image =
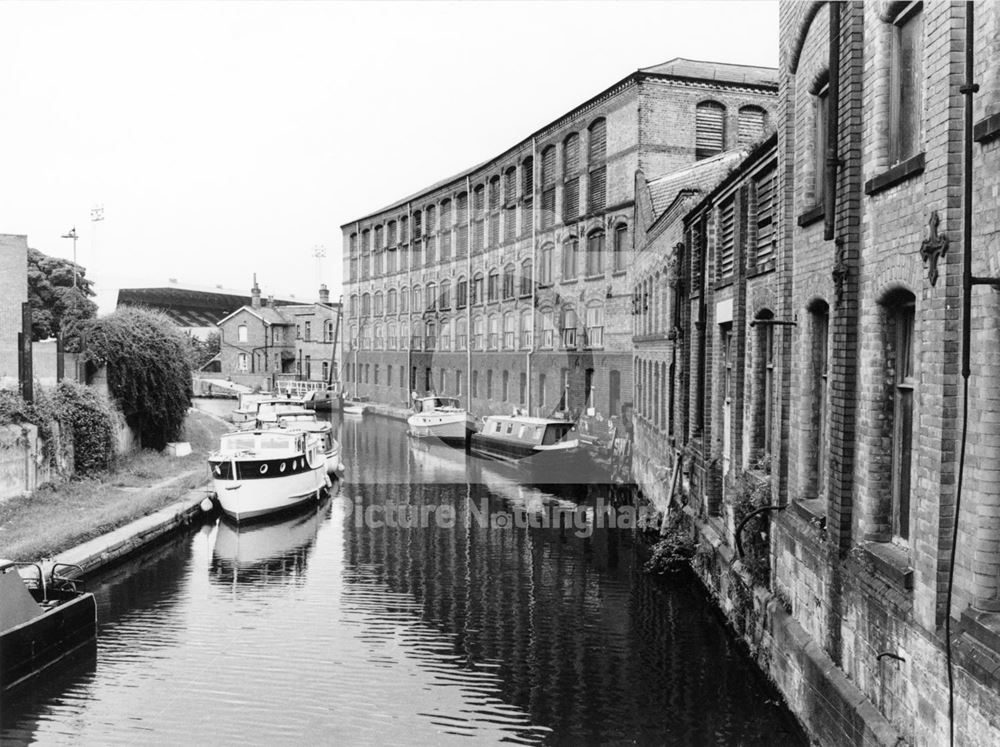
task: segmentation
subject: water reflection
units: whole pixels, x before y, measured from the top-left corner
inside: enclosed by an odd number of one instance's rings
[[[468,466],[460,453],[406,440],[402,425],[371,417],[342,423],[336,417],[348,469],[341,495],[302,515],[239,529],[213,520],[96,580],[101,626],[96,665],[12,705],[4,701],[0,743],[30,741],[77,743],[285,743],[406,744],[458,741],[535,743],[806,744],[790,716],[770,703],[771,690],[731,641],[698,588],[664,588],[643,576],[631,533],[599,528],[587,537],[554,525],[500,527],[468,520],[477,512],[541,514],[553,507],[593,512],[595,496],[527,487],[487,469],[484,483],[459,479]],[[415,509],[445,506],[454,513],[454,527],[427,524],[368,525],[358,519],[368,507]]]

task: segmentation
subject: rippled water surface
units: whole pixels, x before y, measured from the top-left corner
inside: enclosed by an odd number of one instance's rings
[[[238,530],[224,522],[209,521],[90,582],[99,602],[98,644],[26,692],[0,702],[0,742],[281,744],[298,743],[642,743],[743,745],[806,744],[794,721],[730,638],[698,587],[667,587],[644,576],[629,532],[599,528],[588,538],[564,529],[482,527],[466,520],[471,512],[593,504],[596,495],[566,495],[518,485],[510,473],[487,472],[467,481],[463,454],[445,447],[414,444],[405,437],[403,424],[377,418],[336,420],[348,470],[338,494],[305,514]],[[455,527],[372,527],[358,521],[358,507],[451,506]],[[221,412],[233,404],[216,401]]]

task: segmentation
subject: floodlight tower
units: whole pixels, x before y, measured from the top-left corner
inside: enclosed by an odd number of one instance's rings
[[[73,286],[75,290],[77,287],[77,253],[76,246],[78,235],[74,226],[68,233],[61,236],[61,238],[73,239]]]

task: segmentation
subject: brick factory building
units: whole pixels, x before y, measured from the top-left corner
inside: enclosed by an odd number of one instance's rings
[[[412,390],[460,395],[476,414],[510,412],[514,406],[543,416],[560,410],[574,415],[589,407],[606,416],[617,415],[632,398],[633,299],[629,268],[635,233],[636,173],[653,179],[760,139],[772,124],[777,87],[774,69],[678,60],[635,72],[485,163],[342,226],[347,307],[344,363],[347,392],[389,403],[407,403]]]
[[[669,209],[638,237],[633,289],[641,313],[636,334],[636,476],[644,495],[665,509],[675,498],[699,539],[693,565],[814,738],[822,744],[949,744],[1000,744],[1000,413],[996,381],[1000,372],[1000,295],[988,285],[1000,285],[1000,4],[821,3],[781,1],[780,6],[780,114],[775,141],[760,146],[694,208]],[[963,355],[968,355],[968,439],[963,439]],[[969,13],[974,14],[974,46],[968,46]],[[972,96],[971,118],[963,116],[966,96]]]

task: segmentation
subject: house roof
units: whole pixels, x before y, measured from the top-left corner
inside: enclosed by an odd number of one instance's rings
[[[276,308],[265,306],[254,308],[248,305],[244,305],[215,322],[218,326],[227,321],[241,311],[246,311],[267,324],[276,325],[290,325],[295,322],[289,320]]]
[[[654,220],[667,210],[682,190],[707,191],[739,164],[747,154],[747,149],[735,149],[701,160],[690,166],[647,181],[647,185],[654,213]]]

